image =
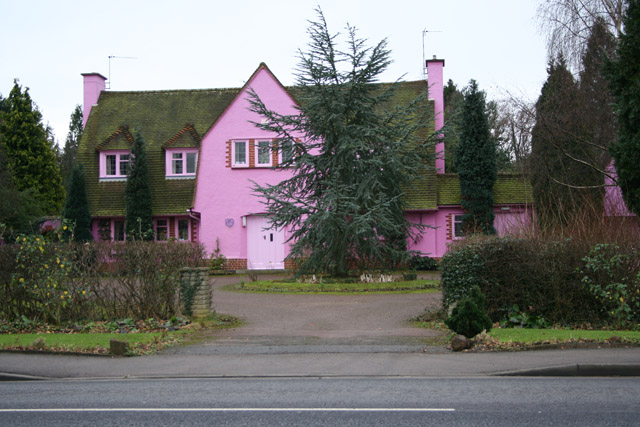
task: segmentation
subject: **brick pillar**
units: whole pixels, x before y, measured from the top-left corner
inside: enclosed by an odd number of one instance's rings
[[[211,288],[209,280],[209,269],[205,267],[203,268],[184,268],[180,270],[181,291],[184,295],[181,295],[181,303],[186,304],[185,297],[194,288],[191,300],[191,307],[185,307],[185,313],[191,312],[191,316],[196,317],[201,317],[208,316],[211,312]]]

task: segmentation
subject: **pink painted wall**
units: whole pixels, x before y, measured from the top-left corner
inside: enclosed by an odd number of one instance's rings
[[[636,216],[630,211],[629,211],[624,201],[620,187],[615,182],[617,175],[613,161],[607,166],[607,171],[611,176],[605,176],[605,215],[610,216]]]
[[[443,75],[443,69],[446,61],[434,58],[431,60],[427,60],[426,63],[428,78],[428,98],[434,101],[435,126],[434,129],[436,132],[444,127],[444,120]],[[436,171],[441,174],[445,173],[445,149],[444,142],[436,143]]]
[[[100,93],[105,90],[105,83],[107,78],[98,73],[82,73],[84,83],[83,106],[83,127],[85,126],[91,110],[92,106],[97,104]]]
[[[228,258],[247,259],[247,228],[242,225],[242,217],[266,212],[262,200],[251,191],[253,181],[261,185],[277,183],[291,176],[291,172],[266,168],[227,168],[227,141],[234,139],[248,139],[273,138],[278,136],[255,127],[250,121],[261,122],[262,117],[249,111],[248,90],[253,89],[269,109],[277,111],[282,114],[296,114],[293,100],[266,67],[260,67],[240,94],[203,138],[198,161],[197,184],[194,207],[195,211],[201,214],[199,238],[209,254],[215,249],[216,238],[219,238],[221,251]]]
[[[440,208],[436,211],[422,212],[409,212],[406,216],[411,223],[429,225],[430,227],[424,229],[423,233],[415,238],[408,240],[408,250],[419,251],[425,256],[440,258],[446,253],[450,244],[456,239],[453,228],[454,224],[453,217],[464,213],[461,207],[452,206]],[[495,216],[494,225],[499,236],[517,233],[530,224],[530,212],[523,206],[503,206],[509,210],[498,207],[494,209]]]

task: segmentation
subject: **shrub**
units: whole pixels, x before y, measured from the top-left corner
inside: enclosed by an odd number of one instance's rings
[[[445,320],[445,324],[452,330],[469,338],[473,337],[484,330],[488,331],[491,329],[492,323],[485,309],[485,297],[478,286],[474,286],[467,295],[463,296],[453,310],[451,316]]]
[[[459,300],[474,286],[478,286],[486,296],[487,312],[493,321],[507,320],[514,306],[525,307],[528,316],[542,317],[553,323],[566,324],[598,321],[599,313],[594,298],[585,288],[581,281],[579,270],[582,266],[582,259],[585,255],[584,247],[571,239],[559,241],[546,241],[513,237],[494,237],[490,238],[470,238],[457,244],[441,259],[443,298],[444,306],[448,307]]]
[[[583,275],[582,281],[597,301],[597,305],[604,318],[609,320],[618,328],[628,327],[634,322],[640,321],[640,261],[639,254],[634,250],[627,254],[616,244],[600,244],[593,247],[587,256],[583,258],[585,265],[581,271]]]
[[[410,258],[409,263],[409,268],[413,270],[426,271],[432,271],[438,269],[438,262],[434,258],[428,257],[424,257],[419,255],[415,255]]]

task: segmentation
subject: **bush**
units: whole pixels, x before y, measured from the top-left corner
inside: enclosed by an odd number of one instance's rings
[[[467,295],[463,296],[453,310],[451,316],[445,320],[445,324],[452,330],[469,338],[473,337],[484,330],[488,331],[491,329],[492,323],[485,309],[485,297],[478,286],[474,286]]]
[[[616,328],[625,328],[640,320],[640,257],[636,250],[626,253],[616,244],[600,244],[593,247],[587,256],[583,258],[585,265],[581,271],[583,275],[582,281],[586,286],[589,292],[596,298],[598,307],[603,317],[613,323]]]
[[[474,286],[478,286],[486,296],[487,312],[493,321],[507,320],[515,305],[524,308],[527,315],[543,318],[553,323],[564,324],[599,321],[600,315],[595,299],[585,288],[581,281],[580,269],[583,264],[582,258],[586,255],[584,247],[571,239],[559,241],[546,241],[513,237],[494,237],[490,238],[468,238],[454,246],[441,260],[443,299],[446,308],[462,298]]]
[[[48,238],[39,235],[21,236],[16,245],[0,245],[0,317],[8,321],[19,319],[59,323],[63,321],[115,319],[120,318],[146,319],[151,318],[168,319],[178,313],[179,268],[198,266],[203,258],[202,245],[173,242],[162,244],[138,241],[125,243],[115,242],[100,242],[81,244],[62,241],[58,235]]]
[[[409,268],[413,270],[426,271],[433,271],[438,269],[438,262],[433,258],[427,257],[423,257],[419,255],[415,255],[410,258],[409,263]]]

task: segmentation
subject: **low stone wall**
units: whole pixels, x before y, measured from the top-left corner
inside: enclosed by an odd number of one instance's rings
[[[205,268],[184,268],[180,270],[181,292],[188,292],[192,290],[193,294],[190,299],[191,309],[191,315],[195,317],[201,317],[208,316],[211,312],[211,298],[212,292],[210,284],[209,269]],[[180,298],[183,304],[187,303],[184,298]],[[186,306],[184,311],[188,311]]]

